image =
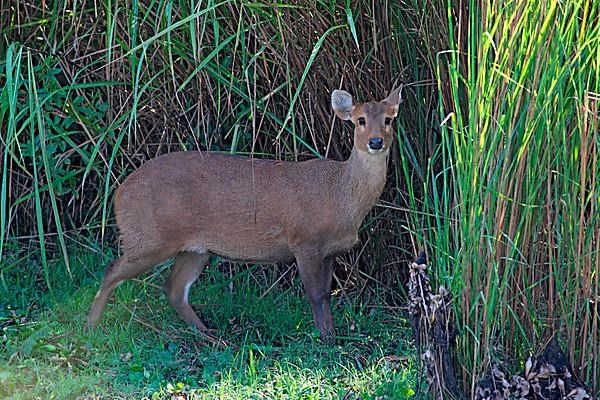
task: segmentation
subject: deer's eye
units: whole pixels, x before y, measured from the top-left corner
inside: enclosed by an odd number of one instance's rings
[[[385,125],[388,126],[391,124],[391,118],[387,117],[386,119],[385,117]]]
[[[358,124],[361,126],[365,126],[366,123],[365,118],[361,117],[359,117],[358,120]]]

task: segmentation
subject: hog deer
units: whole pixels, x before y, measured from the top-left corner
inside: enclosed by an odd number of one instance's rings
[[[397,114],[401,98],[401,85],[381,102],[355,103],[348,91],[334,90],[331,96],[331,105],[336,115],[343,120],[350,120],[355,124],[353,149],[347,161],[317,159],[301,162],[288,162],[258,159],[208,152],[178,152],[166,154],[149,161],[129,176],[116,192],[114,207],[121,240],[122,256],[108,266],[88,316],[88,328],[95,327],[113,289],[122,281],[139,275],[170,258],[174,258],[174,265],[165,287],[168,298],[183,320],[204,332],[208,329],[188,303],[189,290],[213,255],[232,261],[258,263],[296,262],[306,295],[311,305],[314,321],[323,341],[330,341],[334,334],[330,297],[334,256],[349,249],[358,242],[358,231],[364,218],[381,194],[385,185],[388,153],[393,140],[392,121]]]

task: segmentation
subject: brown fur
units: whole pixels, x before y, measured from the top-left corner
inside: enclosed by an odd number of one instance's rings
[[[295,163],[257,159],[215,153],[183,152],[169,153],[148,162],[128,177],[116,192],[115,213],[121,236],[122,257],[108,268],[89,315],[89,325],[93,326],[99,318],[108,296],[119,282],[137,275],[174,256],[175,264],[167,286],[169,298],[184,320],[203,330],[207,329],[188,304],[187,298],[190,287],[212,254],[231,260],[267,263],[296,261],[308,297],[312,307],[316,325],[324,340],[334,335],[329,301],[332,269],[332,256],[350,248],[357,242],[360,224],[381,193],[385,184],[387,157],[392,140],[391,124],[385,125],[385,119],[396,116],[400,95],[397,89],[383,102],[352,104],[347,92],[337,91],[332,95],[332,104],[338,116],[355,122],[355,144],[350,158],[343,162],[321,159]],[[384,150],[373,154],[368,150],[369,138],[383,138]],[[358,123],[359,118],[364,118],[364,126]],[[338,97],[343,103],[341,107],[336,101]]]

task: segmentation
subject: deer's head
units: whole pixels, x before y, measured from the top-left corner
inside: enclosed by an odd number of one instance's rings
[[[392,122],[398,112],[399,105],[402,101],[401,97],[402,85],[392,91],[387,98],[379,102],[374,101],[365,103],[355,103],[351,95],[347,92],[343,90],[335,90],[332,92],[331,99],[332,108],[338,117],[343,120],[350,120],[355,124],[354,137],[354,146],[358,151],[365,152],[375,156],[380,155],[387,155],[393,139]]]

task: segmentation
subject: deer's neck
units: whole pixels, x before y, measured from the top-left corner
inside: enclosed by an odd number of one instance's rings
[[[353,223],[359,225],[380,196],[384,188],[386,180],[387,161],[389,149],[381,154],[370,154],[360,151],[354,148],[349,158],[345,163],[345,174],[346,176],[345,187],[339,191],[345,195],[343,201],[346,205],[346,211],[348,216],[353,219]]]

